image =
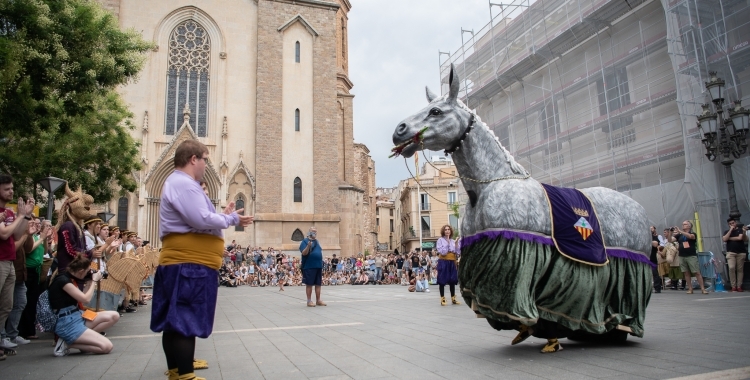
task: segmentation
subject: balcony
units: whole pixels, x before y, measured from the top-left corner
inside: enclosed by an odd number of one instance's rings
[[[430,205],[429,203],[422,203],[420,206],[420,210],[423,211],[429,211],[431,210]]]

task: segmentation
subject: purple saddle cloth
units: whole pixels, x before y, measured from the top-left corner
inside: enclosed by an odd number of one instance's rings
[[[550,215],[552,227],[552,238],[558,251],[567,258],[590,265],[605,265],[608,261],[602,234],[596,213],[589,199],[577,189],[556,187],[542,183],[550,208]]]

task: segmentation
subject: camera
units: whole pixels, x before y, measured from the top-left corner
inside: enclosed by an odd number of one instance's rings
[[[313,238],[317,237],[316,236],[316,232],[312,231],[308,233],[308,238],[312,237]]]
[[[97,270],[91,268],[84,278],[84,280],[92,280],[92,278],[93,274],[97,272]],[[102,277],[103,280],[108,278],[108,272],[106,271],[101,271]]]

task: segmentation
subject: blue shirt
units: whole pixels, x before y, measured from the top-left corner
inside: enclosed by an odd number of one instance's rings
[[[301,255],[301,269],[318,269],[323,267],[323,260],[322,249],[319,242],[313,239],[310,251],[307,255]],[[307,246],[310,240],[306,237],[301,243],[301,244],[299,249],[301,253]]]

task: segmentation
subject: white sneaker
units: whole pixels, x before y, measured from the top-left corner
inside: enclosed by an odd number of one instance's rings
[[[58,338],[58,340],[55,346],[54,352],[54,356],[59,357],[65,356],[69,354],[69,350],[66,343],[65,342],[62,338]]]
[[[12,349],[17,347],[17,344],[11,342],[9,338],[5,338],[1,340],[0,341],[0,348],[7,349]]]
[[[25,339],[20,336],[17,336],[17,337],[11,340],[11,342],[16,344],[21,345],[29,344],[30,342],[30,340]]]

